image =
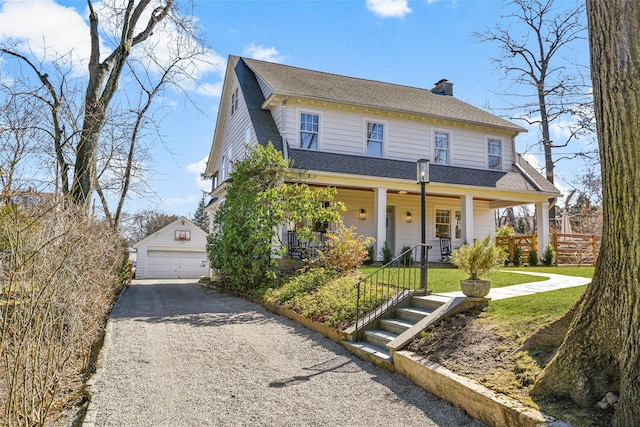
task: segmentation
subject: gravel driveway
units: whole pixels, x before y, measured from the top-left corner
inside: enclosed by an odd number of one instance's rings
[[[202,287],[193,281],[146,281],[135,281],[122,295],[113,311],[99,370],[92,391],[91,413],[86,425],[107,426],[453,426],[484,426],[481,422],[470,418],[461,410],[423,390],[401,375],[387,372],[357,358],[338,344],[283,317],[269,313],[259,305]]]

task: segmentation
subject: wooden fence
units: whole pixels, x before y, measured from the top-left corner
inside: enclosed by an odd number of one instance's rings
[[[600,247],[601,235],[569,234],[551,233],[550,240],[556,254],[556,265],[595,265]],[[512,236],[496,236],[496,246],[508,248],[507,249],[512,258],[516,246],[520,248],[522,263],[528,261],[528,255],[532,249],[537,249],[537,235]],[[538,257],[541,259],[543,254],[538,253]]]

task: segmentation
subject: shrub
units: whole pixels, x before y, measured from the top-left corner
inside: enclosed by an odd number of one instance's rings
[[[495,231],[496,236],[511,236],[515,235],[515,231],[511,226],[507,225],[503,225],[503,226],[496,228],[496,233]]]
[[[504,253],[502,249],[495,246],[493,243],[490,234],[482,241],[476,239],[473,246],[465,244],[460,248],[453,251],[450,258],[452,263],[457,266],[468,275],[468,279],[477,280],[483,277],[488,273],[503,263],[504,259]]]
[[[393,254],[386,241],[385,241],[384,245],[381,251],[382,261],[383,265],[385,265],[390,262],[391,262],[393,258]]]
[[[529,266],[537,266],[539,263],[539,259],[537,253],[535,249],[533,249],[529,252],[528,259]]]
[[[0,397],[3,407],[2,425],[49,425],[54,412],[65,406],[73,393],[80,394],[79,386],[89,369],[92,347],[96,343],[112,302],[121,282],[120,272],[125,264],[126,256],[122,242],[107,223],[88,218],[83,212],[73,213],[72,208],[40,211],[36,208],[22,212],[18,208],[0,209],[0,241],[4,250],[0,271],[0,324]]]
[[[515,246],[514,249],[513,254],[511,258],[511,262],[513,266],[517,267],[522,265],[521,252],[521,250],[519,246]]]
[[[308,293],[314,291],[322,285],[330,280],[335,275],[323,268],[312,268],[302,273],[289,276],[279,288],[272,288],[266,291],[264,298],[266,302],[283,304],[302,293]]]
[[[556,254],[551,244],[546,244],[542,259],[542,264],[546,266],[550,266],[554,264],[556,258]]]
[[[403,254],[402,258],[402,262],[404,266],[411,266],[413,263],[413,259],[411,249],[411,247],[407,245],[404,245],[401,250],[401,254]]]
[[[356,235],[354,228],[339,227],[337,231],[328,233],[323,254],[323,260],[326,267],[335,269],[342,272],[352,270],[362,265],[367,256],[367,249],[373,239],[369,237],[366,238],[360,235]]]
[[[375,248],[372,244],[367,247],[367,258],[362,262],[366,265],[370,265],[374,263],[376,258],[375,255]]]
[[[259,145],[248,147],[248,155],[241,160],[234,162],[231,174],[232,183],[228,188],[225,203],[216,211],[213,221],[213,233],[208,236],[206,248],[211,265],[220,276],[225,286],[242,291],[256,288],[271,279],[275,279],[272,243],[279,238],[278,228],[283,224],[296,224],[296,232],[300,240],[310,241],[315,238],[314,225],[319,222],[341,223],[341,218],[338,211],[343,209],[342,204],[334,202],[335,188],[311,188],[305,184],[279,184],[288,177],[294,177],[297,173],[275,148],[270,144],[266,147]],[[281,245],[280,256],[286,249],[286,245]]]

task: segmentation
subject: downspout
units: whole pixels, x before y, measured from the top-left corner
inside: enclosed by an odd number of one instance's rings
[[[283,156],[286,161],[289,157],[288,154],[288,143],[287,139],[285,135],[286,129],[286,122],[288,95],[285,95],[282,105],[281,123],[280,132],[282,138],[283,148]]]

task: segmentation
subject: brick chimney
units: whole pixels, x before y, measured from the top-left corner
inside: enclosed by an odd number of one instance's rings
[[[450,82],[446,79],[442,79],[437,82],[436,82],[434,87],[430,91],[435,94],[442,95],[453,96],[453,83]]]

